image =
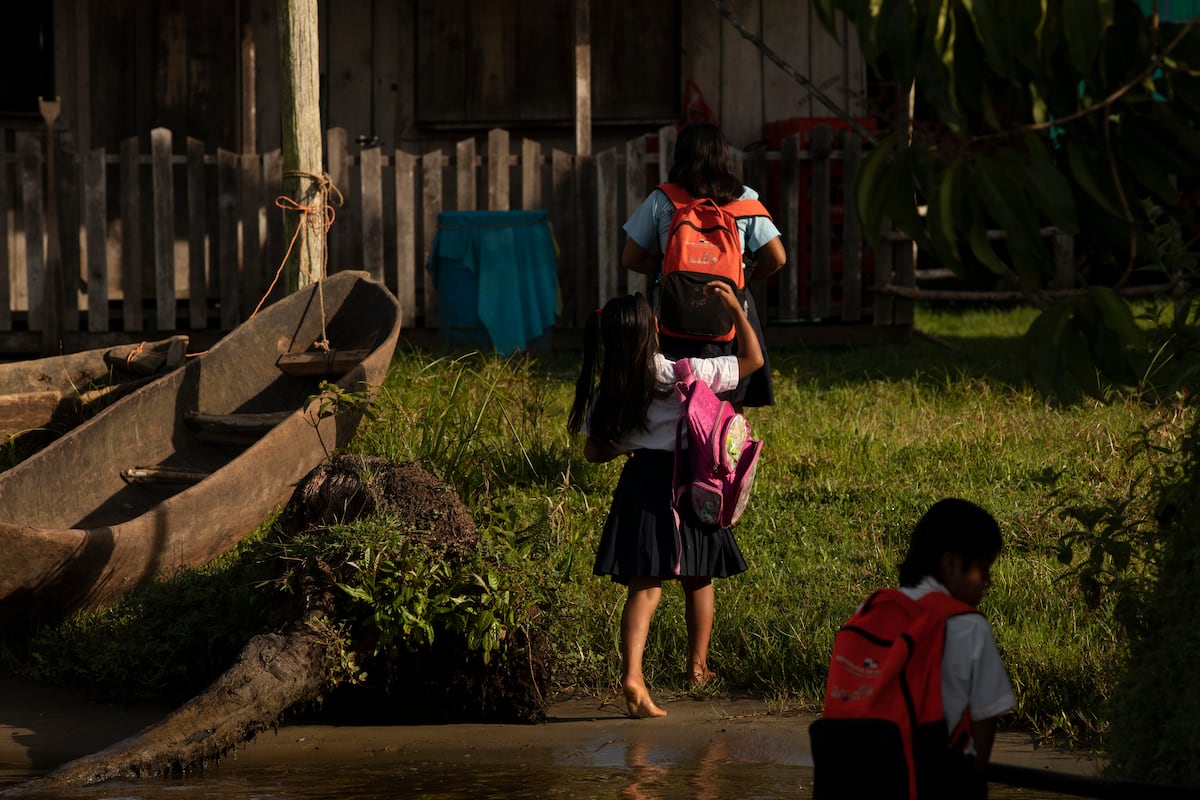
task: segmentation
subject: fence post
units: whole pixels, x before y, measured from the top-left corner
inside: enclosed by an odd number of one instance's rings
[[[203,329],[207,327],[207,292],[205,262],[205,240],[207,229],[204,160],[204,142],[189,136],[186,141],[187,204],[189,225],[188,236],[188,313],[190,326],[194,329]]]
[[[812,220],[810,229],[811,239],[811,314],[816,319],[826,319],[832,315],[832,273],[830,240],[832,232],[831,225],[831,179],[830,175],[831,133],[827,126],[819,125],[812,131],[810,148],[812,156],[812,181],[811,198]]]
[[[427,267],[437,226],[438,213],[442,210],[443,198],[443,155],[440,149],[425,154],[421,160],[423,217],[422,222],[422,261],[425,308],[424,322],[427,328],[437,327],[439,320],[437,297],[436,290]]]
[[[861,158],[861,137],[856,133],[847,131],[843,139],[843,176],[842,180],[843,216],[842,248],[843,256],[842,279],[842,320],[858,322],[862,315],[863,266],[862,235],[856,205],[853,201],[853,183]]]
[[[596,247],[598,307],[618,293],[620,261],[616,246],[619,224],[617,218],[617,154],[615,148],[609,148],[594,156],[596,213],[592,216],[596,221]]]
[[[488,210],[507,211],[511,208],[510,189],[510,141],[508,132],[501,129],[493,129],[488,132],[487,147],[487,194]]]
[[[384,282],[383,211],[382,180],[382,152],[380,147],[376,146],[361,151],[360,160],[361,212],[362,216],[363,262],[365,270],[377,281]]]
[[[625,217],[628,218],[643,202],[647,194],[646,179],[647,172],[646,165],[647,137],[643,135],[627,140],[625,148]],[[625,274],[628,290],[632,292],[642,292],[648,296],[655,277],[641,273],[626,270]],[[619,239],[623,248],[625,234],[620,230]]]
[[[396,297],[400,304],[403,324],[407,327],[414,327],[417,316],[416,286],[417,282],[417,240],[415,178],[418,165],[416,156],[397,149],[394,153],[395,234],[396,238]]]
[[[30,331],[44,331],[46,323],[44,303],[46,269],[46,262],[44,244],[45,231],[42,171],[43,160],[40,142],[33,134],[20,136],[19,163],[23,207],[27,284],[28,324]]]
[[[142,262],[141,201],[139,178],[139,144],[137,136],[126,138],[121,144],[120,152],[121,228],[121,261],[123,324],[126,331],[141,331],[143,327],[142,301],[143,297]]]
[[[457,142],[456,147],[456,209],[462,211],[474,211],[478,209],[477,198],[477,183],[475,165],[477,152],[475,138],[470,138]]]
[[[83,192],[87,263],[88,331],[93,333],[107,332],[109,327],[108,290],[107,213],[107,190],[105,168],[105,149],[98,148],[86,154],[83,166],[84,180]]]
[[[522,140],[521,173],[522,210],[536,210],[543,208],[542,163],[542,145],[534,140],[526,138]]]

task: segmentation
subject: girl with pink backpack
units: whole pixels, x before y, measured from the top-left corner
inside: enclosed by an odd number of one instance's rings
[[[691,685],[702,685],[716,677],[706,662],[714,614],[713,578],[732,577],[748,568],[730,528],[701,522],[684,504],[677,509],[674,499],[676,436],[683,405],[676,391],[676,365],[659,352],[657,320],[643,295],[614,297],[587,322],[583,360],[567,429],[586,434],[584,457],[598,464],[626,456],[597,551],[593,572],[628,587],[621,622],[622,688],[630,717],[661,717],[668,713],[653,702],[643,676],[643,658],[651,620],[661,598],[663,581],[678,579],[684,592],[689,648],[686,674]],[[737,296],[727,284],[715,280],[706,289],[729,309],[740,345],[737,355],[687,359],[693,377],[716,392],[726,392],[764,363],[761,348]]]

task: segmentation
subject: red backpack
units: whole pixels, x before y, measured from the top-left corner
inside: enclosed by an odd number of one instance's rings
[[[749,423],[726,401],[720,400],[705,382],[696,380],[689,361],[685,358],[675,361],[676,391],[683,404],[677,428],[673,485],[673,506],[677,515],[680,508],[688,508],[702,524],[729,527],[738,521],[748,502],[762,445],[761,441],[752,439]]]
[[[914,601],[896,588],[874,592],[835,635],[821,719],[809,726],[814,760],[814,798],[860,796],[924,798],[942,796],[946,786],[962,768],[962,750],[970,735],[965,718],[950,737],[942,706],[941,671],[947,620],[952,616],[977,612],[973,607],[935,590]],[[863,753],[870,753],[871,764],[863,763]]]
[[[716,297],[704,295],[704,285],[713,280],[725,280],[740,295],[745,285],[742,242],[737,223],[738,218],[770,215],[759,200],[736,200],[722,206],[708,198],[695,198],[678,184],[665,183],[658,186],[675,207],[668,233],[661,271],[659,322],[661,331],[671,336],[708,341],[727,342],[734,338],[733,321],[727,309]]]

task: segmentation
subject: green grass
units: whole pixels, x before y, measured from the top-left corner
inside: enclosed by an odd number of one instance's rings
[[[1071,524],[1058,517],[1060,496],[1092,502],[1124,490],[1142,465],[1127,445],[1140,426],[1179,411],[1127,401],[1049,405],[1024,383],[1019,339],[1034,312],[1020,309],[918,313],[917,336],[902,344],[857,348],[774,350],[771,355],[778,405],[748,412],[756,433],[767,442],[751,506],[735,531],[751,571],[717,585],[717,614],[711,657],[725,688],[816,708],[834,631],[869,590],[893,583],[908,531],[924,509],[941,496],[959,495],[980,503],[999,518],[1007,547],[994,571],[994,586],[984,604],[1019,696],[1015,721],[1047,735],[1089,736],[1104,730],[1103,709],[1113,690],[1125,643],[1107,605],[1091,608],[1056,557],[1058,540]],[[456,487],[490,537],[537,538],[539,555],[517,562],[515,579],[530,602],[542,604],[553,620],[557,681],[564,685],[616,686],[619,672],[616,649],[623,588],[591,575],[591,559],[621,464],[589,465],[564,429],[579,353],[505,358],[474,356],[431,363],[426,353],[400,352],[382,392],[379,417],[355,441],[358,450],[421,463]],[[648,641],[647,678],[656,691],[681,691],[686,642],[680,593],[669,586]]]
[[[903,343],[868,347],[772,350],[777,406],[748,410],[753,429],[766,443],[750,507],[735,531],[751,570],[716,585],[716,620],[709,661],[722,678],[711,691],[753,694],[785,707],[817,709],[834,632],[870,590],[893,583],[911,526],[934,500],[954,494],[978,502],[998,517],[1007,546],[993,570],[994,586],[980,609],[990,618],[1019,700],[1010,722],[1050,736],[1087,740],[1104,733],[1128,644],[1111,604],[1083,594],[1075,577],[1057,560],[1059,541],[1075,524],[1059,513],[1067,501],[1094,505],[1129,492],[1146,459],[1130,442],[1145,425],[1162,423],[1161,436],[1178,435],[1192,411],[1113,397],[1109,402],[1048,403],[1024,383],[1020,337],[1035,314],[1029,310],[920,311],[913,336]],[[616,688],[618,681],[617,639],[624,589],[591,573],[592,560],[621,464],[590,465],[565,427],[580,355],[570,350],[504,359],[474,354],[455,358],[402,349],[378,394],[374,418],[363,423],[352,450],[420,464],[452,486],[470,509],[485,542],[479,568],[506,585],[506,618],[518,620],[533,608],[549,623],[557,687]],[[30,677],[64,675],[85,683],[116,683],[135,694],[133,675],[148,675],[151,683],[181,682],[153,663],[139,664],[124,632],[170,628],[149,660],[198,637],[180,627],[178,609],[143,593],[99,622],[76,622],[7,657],[8,667]],[[645,667],[653,692],[685,692],[686,639],[681,592],[669,585],[651,630]],[[243,587],[255,568],[252,542],[222,580]],[[222,631],[221,642],[261,624],[251,597],[242,621]],[[180,694],[205,676],[189,674]],[[204,664],[211,653],[184,660]]]

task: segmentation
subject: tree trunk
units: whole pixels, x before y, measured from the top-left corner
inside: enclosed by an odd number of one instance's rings
[[[262,634],[251,639],[235,664],[203,692],[160,721],[106,750],[66,763],[50,773],[0,793],[9,796],[89,785],[116,778],[152,777],[182,772],[219,759],[262,731],[277,724],[288,709],[318,700],[329,686],[332,657],[337,645],[321,622],[325,617],[324,610],[311,612],[306,620],[292,624],[285,632]]]

